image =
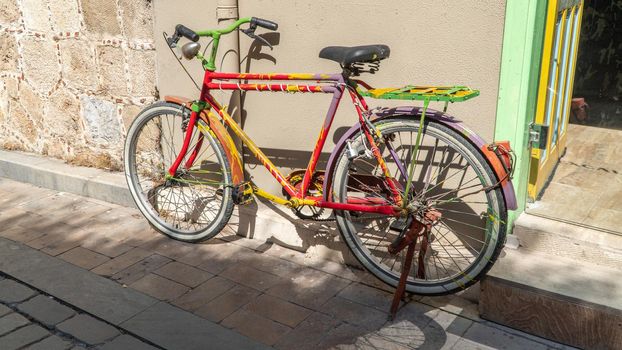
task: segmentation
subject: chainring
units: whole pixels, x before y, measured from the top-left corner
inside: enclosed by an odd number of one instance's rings
[[[297,217],[306,220],[321,220],[320,218],[324,212],[324,208],[310,206],[308,205],[304,205],[296,208],[292,208],[292,210]],[[317,173],[312,178],[309,187],[309,191],[320,196],[323,190],[323,178],[324,177]],[[288,175],[287,179],[294,187],[299,188],[304,176],[304,170],[297,170]],[[288,193],[284,191],[284,195],[289,199],[292,197]]]

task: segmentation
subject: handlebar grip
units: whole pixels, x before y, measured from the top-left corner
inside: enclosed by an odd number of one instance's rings
[[[198,41],[200,37],[197,33],[181,24],[178,24],[175,28],[176,33],[194,42]]]
[[[272,21],[254,17],[252,17],[251,20],[251,26],[253,23],[259,26],[274,31],[278,29],[278,24]]]

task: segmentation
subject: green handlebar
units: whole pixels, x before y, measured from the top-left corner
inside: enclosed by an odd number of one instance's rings
[[[224,34],[228,34],[235,30],[241,25],[247,23],[251,21],[251,17],[246,17],[248,18],[243,18],[239,19],[234,23],[228,27],[223,29],[215,30],[211,30],[199,31],[196,33],[200,36],[205,37],[214,37],[219,36]]]
[[[210,30],[200,31],[196,33],[202,37],[213,37],[212,47],[209,59],[206,61],[203,57],[199,57],[202,61],[203,65],[206,70],[214,71],[216,68],[215,64],[216,56],[218,48],[220,36],[224,34],[228,34],[232,32],[237,29],[240,25],[251,22],[251,18],[248,17],[239,19],[228,27],[223,29],[217,30]]]

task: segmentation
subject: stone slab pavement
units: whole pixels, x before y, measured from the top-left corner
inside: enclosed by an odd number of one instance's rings
[[[155,350],[159,348],[133,335],[129,334],[124,330],[97,319],[53,297],[5,275],[0,273],[0,348],[7,350],[20,349],[24,348],[45,350],[90,348],[97,347],[103,349],[134,349]]]
[[[0,298],[4,298],[0,307],[0,345],[10,344],[14,347],[61,349],[73,347],[112,349],[161,348],[165,349],[242,348],[311,349],[344,348],[365,349],[569,349],[566,346],[485,321],[478,317],[477,305],[478,285],[456,295],[439,297],[414,297],[400,309],[396,320],[388,321],[387,314],[392,290],[358,267],[315,258],[296,251],[239,237],[227,230],[216,238],[202,244],[187,244],[169,239],[152,230],[137,210],[71,194],[49,190],[0,177]],[[2,283],[13,286],[2,289]]]

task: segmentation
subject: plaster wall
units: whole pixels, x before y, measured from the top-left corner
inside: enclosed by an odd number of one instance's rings
[[[450,106],[449,111],[488,140],[493,139],[504,21],[505,1],[498,0],[382,2],[363,0],[359,1],[239,0],[239,16],[246,17],[254,16],[273,20],[279,24],[279,31],[266,37],[275,44],[274,50],[259,45],[240,33],[241,71],[264,72],[340,72],[338,63],[318,58],[320,48],[332,45],[357,45],[383,43],[391,47],[391,57],[381,62],[380,71],[373,75],[366,74],[362,78],[373,86],[386,87],[408,84],[450,85],[467,85],[481,90],[481,96],[471,101]],[[331,95],[267,93],[249,92],[243,96],[242,117],[244,129],[286,174],[293,168],[304,168],[313,147],[330,101]],[[195,30],[216,28],[216,2],[187,1],[183,7],[170,0],[156,0],[155,5],[155,21],[158,85],[162,95],[171,94],[197,97],[198,92],[177,64],[160,36],[161,31],[172,32],[175,24],[182,23]],[[251,156],[245,158],[246,167],[255,182],[274,193],[280,193],[280,188]],[[353,125],[357,120],[354,110],[347,98],[342,101],[333,126],[333,130]],[[186,62],[194,78],[200,83],[202,72],[199,62]],[[397,101],[369,100],[370,106],[398,105]],[[338,139],[330,138],[324,149],[326,158]],[[214,92],[226,104],[229,94]],[[256,33],[268,33],[260,27]]]

